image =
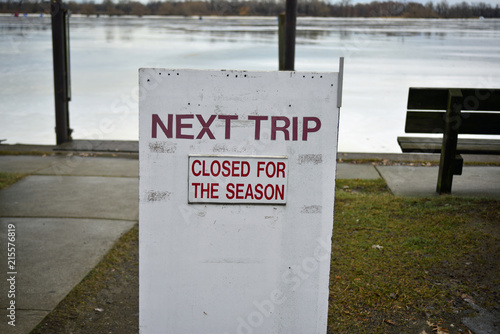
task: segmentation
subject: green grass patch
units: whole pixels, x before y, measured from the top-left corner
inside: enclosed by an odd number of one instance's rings
[[[329,333],[396,333],[404,328],[409,329],[427,319],[439,321],[462,314],[467,309],[463,301],[463,295],[472,295],[484,305],[498,305],[500,274],[498,260],[500,253],[498,226],[500,219],[500,201],[475,199],[465,199],[447,196],[420,199],[396,197],[389,192],[382,180],[337,180],[331,273],[329,315]],[[476,272],[487,270],[491,272],[486,280]]]
[[[384,193],[390,191],[383,179],[374,179],[370,180],[360,179],[354,180],[348,179],[346,180],[340,179],[336,181],[337,194],[340,190],[343,193],[362,193],[366,194],[371,193]]]
[[[20,180],[21,179],[27,175],[25,174],[0,172],[0,189],[4,189]]]

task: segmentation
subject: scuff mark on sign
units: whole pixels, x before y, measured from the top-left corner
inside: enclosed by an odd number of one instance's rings
[[[170,192],[162,191],[150,191],[145,195],[147,195],[146,198],[148,202],[155,202],[162,201],[169,198],[171,194]]]
[[[155,153],[175,153],[176,149],[176,144],[167,142],[151,142],[153,143],[149,143],[149,146],[150,152]]]
[[[322,206],[318,205],[312,205],[310,206],[303,206],[301,210],[301,213],[312,214],[317,214],[322,213]]]
[[[317,165],[321,163],[323,163],[322,154],[304,154],[298,156],[299,162],[299,164],[302,164],[311,163],[315,165]]]
[[[227,146],[223,144],[215,144],[213,148],[213,152],[215,153],[220,152],[227,152],[228,150]]]

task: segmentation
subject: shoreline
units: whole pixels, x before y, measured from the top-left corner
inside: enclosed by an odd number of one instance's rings
[[[109,157],[139,159],[138,141],[104,140],[74,140],[61,145],[12,144],[0,144],[0,155],[77,155],[93,157]],[[373,152],[337,152],[337,159],[339,163],[362,163],[383,164],[387,165],[397,163],[429,163],[424,165],[433,166],[431,165],[439,164],[440,154],[426,153],[395,153]],[[496,155],[471,155],[463,154],[465,164],[500,165],[500,156]]]

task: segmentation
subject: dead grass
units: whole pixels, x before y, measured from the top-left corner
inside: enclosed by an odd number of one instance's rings
[[[500,244],[497,229],[500,219],[500,202],[492,200],[464,199],[447,196],[420,199],[395,197],[383,189],[383,181],[358,181],[338,180],[335,208],[335,220],[332,257],[330,292],[329,333],[420,333],[427,321],[434,323],[449,323],[450,332],[467,329],[460,323],[460,318],[470,314],[471,310],[463,299],[470,295],[485,306],[499,307],[500,267],[497,262],[500,257]],[[482,271],[489,272],[487,280],[483,274],[478,275]]]
[[[13,184],[21,179],[26,176],[26,174],[16,173],[12,173],[0,172],[0,189],[4,189]]]

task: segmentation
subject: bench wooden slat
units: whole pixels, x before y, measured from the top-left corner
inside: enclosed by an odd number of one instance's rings
[[[397,139],[400,146],[404,153],[441,153],[442,138],[414,137],[398,137]],[[499,154],[500,150],[500,140],[492,139],[475,139],[459,138],[458,141],[456,153],[459,154]]]
[[[500,135],[500,113],[461,112],[459,133],[464,134],[492,134]],[[408,133],[443,133],[445,126],[445,112],[413,111],[408,110],[406,117],[405,132]]]
[[[447,110],[448,94],[449,88],[410,88],[409,91],[407,109],[433,110]],[[463,97],[463,103],[462,110],[498,111],[500,111],[500,89],[482,89],[468,88],[466,89],[461,89]]]

